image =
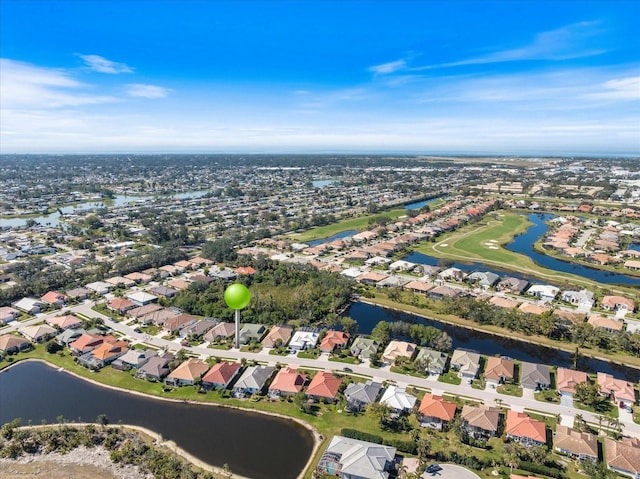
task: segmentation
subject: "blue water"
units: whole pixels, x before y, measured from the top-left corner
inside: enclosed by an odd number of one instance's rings
[[[431,326],[447,333],[452,339],[453,349],[464,348],[476,351],[484,355],[492,356],[497,354],[511,357],[518,360],[547,364],[552,366],[571,367],[573,363],[569,353],[552,348],[520,341],[502,336],[496,336],[481,332],[475,331],[425,318],[408,313],[400,312],[360,302],[354,302],[344,314],[349,316],[359,324],[359,334],[369,334],[378,322],[383,321],[393,322],[400,321]],[[640,380],[640,369],[614,364],[601,360],[586,358],[580,358],[578,362],[578,369],[587,372],[604,372],[626,380],[635,382]]]
[[[635,286],[640,286],[640,278],[612,272],[604,271],[589,267],[560,260],[553,257],[542,254],[534,250],[533,244],[547,232],[548,226],[544,223],[556,217],[550,214],[529,214],[527,219],[534,224],[526,232],[515,237],[512,242],[505,246],[508,250],[528,256],[535,262],[544,267],[551,269],[581,276],[599,282],[607,284],[621,284]]]
[[[433,199],[423,200],[418,202],[412,203],[405,205],[405,209],[412,210],[416,210],[421,208],[428,204],[432,203],[438,199],[439,198],[431,198]]]
[[[189,192],[163,196],[161,195],[138,196],[118,195],[110,200],[97,200],[69,206],[63,207],[59,209],[64,215],[77,213],[78,212],[96,209],[107,206],[111,208],[124,206],[128,204],[151,201],[160,198],[187,199],[204,197],[209,191],[207,190],[201,190],[199,191]],[[40,225],[45,226],[55,227],[59,225],[60,212],[56,211],[48,215],[44,215],[32,218]],[[0,227],[20,227],[25,226],[28,219],[22,218],[3,219],[0,219]]]
[[[312,182],[312,186],[316,188],[323,188],[323,187],[332,185],[336,183],[336,180],[315,180],[313,181]]]
[[[308,246],[313,246],[333,241],[337,239],[341,239],[352,236],[358,233],[358,230],[347,230],[335,234],[329,237],[315,240],[307,242]]]
[[[640,251],[640,244],[638,243],[630,243],[627,248],[627,250]]]

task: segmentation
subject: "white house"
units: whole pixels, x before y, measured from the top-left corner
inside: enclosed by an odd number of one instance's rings
[[[536,297],[545,302],[550,302],[554,300],[557,296],[560,290],[560,289],[554,286],[549,285],[537,284],[533,284],[527,291],[528,295]]]
[[[298,351],[316,347],[319,337],[319,333],[312,330],[309,331],[299,330],[294,333],[289,343],[289,349]]]

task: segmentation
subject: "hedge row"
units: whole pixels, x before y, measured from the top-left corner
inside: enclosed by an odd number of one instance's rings
[[[344,428],[340,430],[342,436],[359,440],[395,447],[398,451],[410,454],[417,454],[417,445],[414,441],[395,439],[385,440],[380,436],[355,430],[355,429]]]

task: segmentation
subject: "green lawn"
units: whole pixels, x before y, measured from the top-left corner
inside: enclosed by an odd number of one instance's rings
[[[385,217],[394,219],[407,214],[407,210],[403,208],[398,208],[386,211],[371,215],[366,215],[354,218],[346,219],[333,224],[314,228],[301,233],[295,233],[288,235],[290,239],[300,242],[304,242],[328,237],[343,231],[354,230],[363,231],[370,228],[369,221],[379,217]]]
[[[449,371],[449,372],[442,374],[439,375],[438,380],[440,382],[457,385],[461,385],[461,379],[455,372]]]
[[[345,363],[350,364],[360,364],[361,361],[357,358],[356,357],[352,357],[330,356],[329,361]]]
[[[501,385],[496,388],[497,392],[501,394],[513,396],[518,397],[522,397],[523,392],[521,388],[516,385],[504,384],[506,385]]]

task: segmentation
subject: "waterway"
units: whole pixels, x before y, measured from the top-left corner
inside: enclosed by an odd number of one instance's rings
[[[112,199],[96,200],[63,207],[56,211],[48,215],[42,215],[29,218],[0,218],[0,227],[8,227],[13,228],[26,226],[28,220],[31,219],[43,226],[58,227],[60,216],[74,214],[80,212],[97,209],[102,207],[117,208],[131,204],[147,202],[159,199],[171,199],[178,200],[198,198],[205,196],[210,191],[206,190],[180,193],[169,195],[157,195],[139,196],[117,195]]]
[[[533,245],[545,235],[548,230],[548,226],[545,222],[556,217],[550,214],[529,214],[528,218],[532,225],[523,233],[514,237],[512,241],[504,247],[509,250],[529,257],[537,264],[549,269],[572,274],[605,284],[617,284],[631,286],[640,286],[640,277],[636,277],[614,272],[600,270],[582,265],[560,260],[551,256],[545,255],[535,251]],[[473,263],[454,262],[453,266],[468,272],[481,270],[486,271],[491,271],[501,276],[505,276],[505,271],[509,271],[506,264],[503,272],[494,266],[488,267],[479,262]],[[425,254],[414,252],[403,258],[407,261],[435,266],[439,266],[439,259]],[[509,276],[521,277],[530,281],[534,281],[533,277],[512,272],[508,272]]]
[[[0,373],[0,425],[19,417],[25,425],[29,420],[38,425],[43,420],[53,424],[60,415],[68,422],[94,422],[99,414],[106,414],[110,422],[141,426],[157,432],[166,440],[171,440],[187,452],[209,464],[221,467],[226,463],[233,472],[253,479],[296,478],[305,465],[313,449],[313,438],[311,432],[303,426],[291,420],[228,408],[159,400],[101,387],[37,362],[26,362]]]
[[[434,202],[440,198],[438,197],[430,199],[411,203],[405,205],[405,209],[410,210],[417,210],[425,206]]]
[[[388,309],[361,302],[354,302],[344,314],[349,316],[358,323],[360,334],[370,334],[372,330],[379,321],[386,321],[390,322],[403,321],[414,324],[422,324],[434,327],[447,333],[452,339],[453,349],[463,348],[476,351],[481,354],[490,356],[497,355],[508,356],[517,360],[547,364],[553,366],[570,367],[574,364],[570,353],[553,348],[517,340],[507,337],[494,335],[432,320],[417,315]],[[640,380],[640,369],[611,363],[606,361],[584,357],[580,357],[577,364],[578,369],[587,372],[604,372],[629,381],[636,382]]]
[[[315,246],[319,244],[327,243],[333,241],[337,239],[343,239],[354,235],[358,233],[358,230],[345,230],[347,231],[342,231],[333,235],[332,236],[307,242],[308,246]]]
[[[618,273],[600,270],[593,268],[561,260],[535,251],[533,245],[547,233],[549,227],[544,223],[556,217],[550,214],[529,214],[528,219],[533,225],[528,228],[526,232],[515,237],[506,247],[508,250],[528,256],[536,263],[546,268],[582,276],[588,279],[607,284],[618,284],[636,286],[640,286],[640,278]]]

